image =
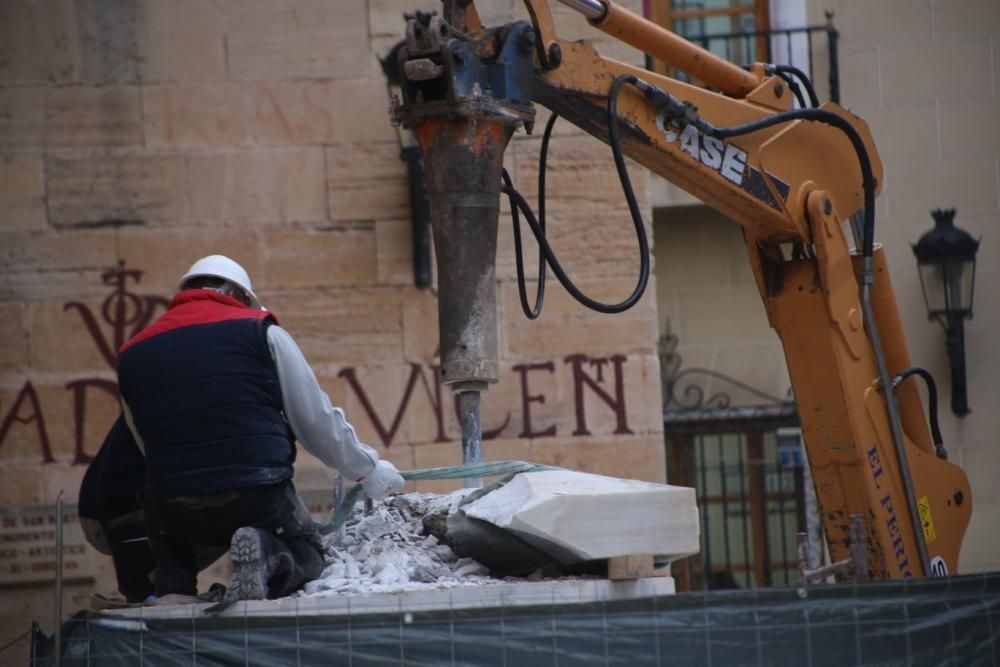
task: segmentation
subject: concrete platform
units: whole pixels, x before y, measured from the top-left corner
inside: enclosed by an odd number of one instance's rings
[[[214,617],[219,618],[317,616],[337,616],[417,612],[445,610],[524,607],[554,605],[566,605],[656,597],[675,594],[674,579],[669,575],[621,581],[602,579],[565,579],[530,582],[499,581],[495,583],[358,595],[313,596],[275,600],[240,602]],[[117,619],[174,619],[207,618],[203,611],[211,604],[167,605],[101,611],[100,615]]]

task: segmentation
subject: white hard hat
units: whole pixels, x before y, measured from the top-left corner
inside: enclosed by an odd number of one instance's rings
[[[253,290],[249,275],[243,267],[232,259],[222,255],[210,255],[196,261],[181,279],[180,284],[182,290],[185,283],[192,278],[205,276],[222,278],[234,284],[242,289],[250,299],[252,308],[263,309],[262,305]]]

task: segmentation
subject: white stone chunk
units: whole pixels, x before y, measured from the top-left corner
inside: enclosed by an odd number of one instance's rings
[[[564,563],[631,555],[654,555],[672,560],[699,552],[699,523],[694,489],[597,475],[566,470],[554,470],[519,474],[504,486],[461,508],[467,516],[485,521],[511,532]]]

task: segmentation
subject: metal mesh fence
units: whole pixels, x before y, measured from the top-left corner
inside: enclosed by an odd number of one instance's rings
[[[939,579],[859,585],[844,584],[810,588],[807,595],[793,588],[723,591],[572,604],[564,603],[422,610],[401,595],[398,613],[329,615],[314,605],[304,614],[292,600],[270,616],[250,616],[236,607],[225,616],[207,617],[195,606],[182,617],[164,618],[146,609],[131,616],[82,612],[65,623],[62,630],[62,665],[298,665],[401,666],[484,665],[519,667],[582,665],[802,665],[810,667],[868,665],[997,665],[1000,652],[1000,573]],[[52,665],[53,640],[35,633],[32,665]]]

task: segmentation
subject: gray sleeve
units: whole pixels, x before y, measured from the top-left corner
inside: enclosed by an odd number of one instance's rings
[[[355,480],[367,476],[380,458],[375,450],[360,442],[353,427],[346,419],[342,410],[332,405],[327,395],[320,386],[312,370],[300,349],[291,336],[279,326],[273,325],[268,328],[267,338],[271,354],[275,362],[281,388],[286,418],[305,449],[327,465],[340,471],[345,477]]]

